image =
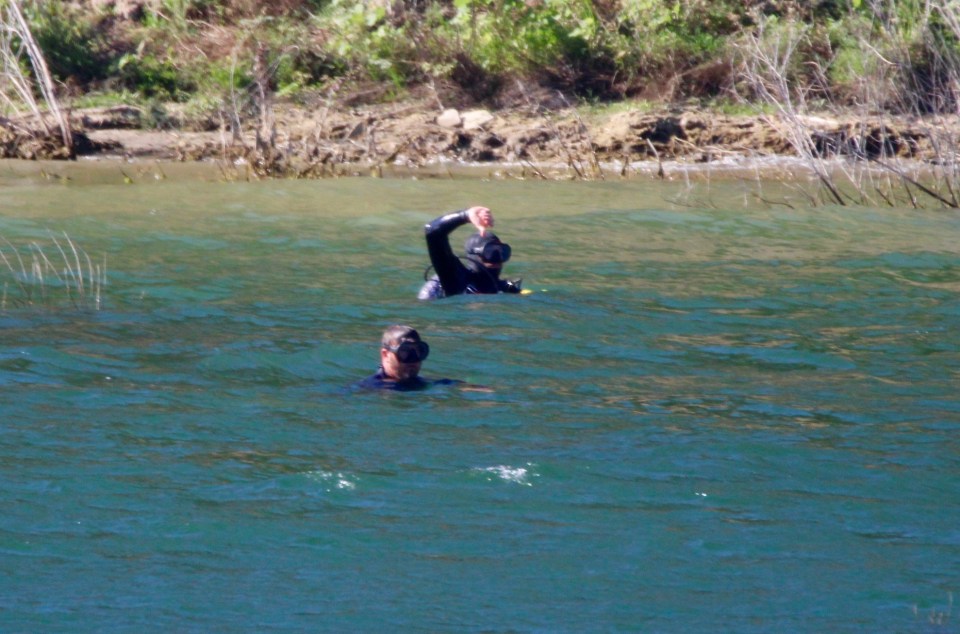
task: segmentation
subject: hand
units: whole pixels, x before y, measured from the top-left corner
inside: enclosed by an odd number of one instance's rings
[[[486,229],[494,225],[494,219],[492,213],[488,208],[480,206],[475,206],[465,210],[470,221],[477,229],[481,236],[485,235]]]

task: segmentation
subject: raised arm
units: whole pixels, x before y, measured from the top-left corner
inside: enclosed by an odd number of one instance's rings
[[[447,295],[451,295],[463,292],[465,285],[465,269],[451,248],[449,236],[457,228],[469,223],[474,225],[482,232],[493,224],[493,218],[490,210],[484,207],[475,206],[470,208],[440,216],[425,226],[425,234],[430,260],[442,286]]]

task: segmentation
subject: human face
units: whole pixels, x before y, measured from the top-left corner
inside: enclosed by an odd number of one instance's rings
[[[428,356],[430,351],[429,345],[426,342],[418,340],[406,340],[398,344],[384,346],[385,349],[395,354],[398,360],[402,363],[411,363],[425,360]]]
[[[504,263],[510,259],[512,252],[511,247],[505,243],[496,242],[485,244],[482,249],[476,249],[472,252],[478,257],[481,264],[485,267],[491,270],[501,270]]]
[[[397,346],[381,348],[381,365],[386,376],[392,380],[401,381],[412,379],[418,376],[422,362],[429,353],[429,346],[424,342],[405,342]]]

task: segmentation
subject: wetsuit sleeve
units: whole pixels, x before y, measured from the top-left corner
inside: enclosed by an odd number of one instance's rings
[[[465,274],[466,270],[452,250],[449,240],[450,234],[457,228],[469,222],[469,218],[465,210],[442,215],[426,225],[425,230],[428,251],[431,263],[447,296],[462,293],[466,289]]]

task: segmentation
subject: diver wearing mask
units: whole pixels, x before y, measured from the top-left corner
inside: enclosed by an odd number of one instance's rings
[[[377,372],[358,383],[356,387],[360,389],[379,389],[399,391],[423,390],[432,385],[452,385],[464,382],[450,379],[426,380],[419,375],[422,363],[429,356],[430,346],[422,340],[417,330],[407,325],[397,324],[389,327],[382,333],[380,352],[380,366]]]
[[[418,294],[420,300],[435,299],[460,294],[520,293],[521,289],[521,280],[503,280],[499,277],[504,263],[510,259],[512,249],[488,229],[494,225],[493,215],[488,208],[475,206],[464,210],[443,215],[425,226],[426,240],[431,263],[436,275],[426,281]],[[454,254],[449,241],[450,234],[457,228],[468,223],[473,224],[478,230],[465,241],[465,259]]]
[[[430,347],[420,336],[417,330],[408,325],[396,324],[388,327],[382,334],[380,349],[380,365],[376,373],[353,385],[353,390],[381,390],[405,392],[422,390],[435,386],[453,386],[463,391],[484,392],[493,392],[492,388],[455,379],[425,379],[419,375],[422,364],[430,354]]]

